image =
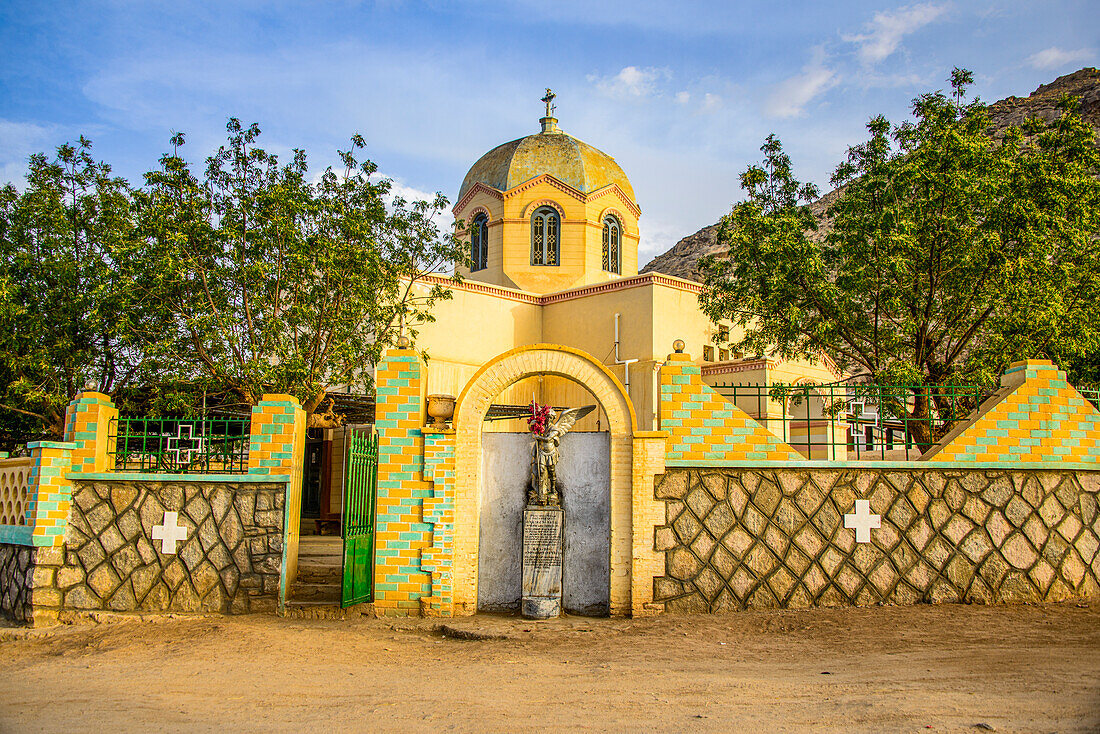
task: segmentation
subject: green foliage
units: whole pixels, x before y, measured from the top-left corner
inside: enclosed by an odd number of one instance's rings
[[[849,149],[848,159],[838,166],[831,182],[842,189],[820,224],[808,206],[816,193],[792,179],[789,161],[774,137],[764,144],[765,164],[750,168],[741,179],[748,196],[723,219],[718,241],[730,248],[727,258],[707,262],[703,307],[713,319],[730,318],[747,330],[738,348],[749,353],[773,351],[785,357],[831,356],[844,369],[880,383],[940,386],[991,382],[1012,360],[1042,357],[1068,362],[1099,350],[1100,334],[1094,327],[1100,313],[1100,253],[1094,243],[1100,227],[1100,162],[1091,127],[1080,118],[1074,99],[1062,101],[1060,118],[1048,124],[1035,119],[999,138],[991,137],[985,106],[964,100],[971,73],[956,69],[952,76],[953,94],[929,93],[913,101],[914,121],[894,126],[881,116],[870,121],[868,141]],[[918,388],[908,408],[918,418],[936,407]]]
[[[410,203],[390,195],[391,182],[378,176],[373,162],[356,157],[366,144],[358,134],[341,156],[342,166],[311,180],[304,151],[296,150],[286,164],[256,145],[260,128],[229,121],[227,142],[210,158],[200,179],[180,154],[184,135],[172,136],[172,149],[136,190],[91,158],[89,141],[59,148],[55,161],[33,155],[24,193],[8,185],[0,194],[0,436],[60,435],[65,406],[87,382],[114,396],[122,408],[156,414],[193,414],[211,406],[242,408],[257,402],[265,391],[298,396],[316,425],[326,386],[370,387],[369,368],[403,328],[413,338],[437,300],[449,298],[448,277],[427,279],[466,255],[455,232],[438,227],[447,199]]]
[[[66,403],[86,383],[109,393],[135,381],[142,359],[118,314],[128,311],[129,296],[120,285],[113,253],[134,238],[130,188],[122,178],[112,177],[110,167],[91,158],[91,143],[82,137],[76,146],[62,145],[52,161],[40,154],[31,156],[26,188],[22,195],[10,184],[0,191],[0,428],[8,441],[61,432]]]
[[[432,202],[408,203],[396,197],[386,204],[391,182],[374,177],[376,165],[356,159],[365,142],[355,135],[350,150],[340,152],[343,171],[326,170],[317,183],[309,182],[305,153],[297,149],[286,165],[255,144],[260,133],[256,125],[246,128],[231,119],[228,143],[209,159],[203,180],[197,179],[178,152],[183,136],[172,139],[177,149],[161,158],[161,169],[146,175],[146,186],[135,194],[140,240],[122,259],[131,286],[151,308],[140,331],[157,365],[205,383],[208,387],[234,393],[247,404],[255,404],[264,392],[285,392],[298,397],[310,414],[321,404],[326,386],[349,385],[369,386],[368,369],[395,340],[402,322],[415,334],[415,325],[431,320],[430,307],[451,294],[440,284],[425,285],[424,277],[465,256],[455,235],[441,232],[435,221],[448,204],[441,195]]]

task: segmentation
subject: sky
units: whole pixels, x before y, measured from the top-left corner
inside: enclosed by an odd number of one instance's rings
[[[915,3],[601,0],[293,2],[25,2],[0,1],[0,182],[22,182],[28,157],[84,135],[93,141],[93,154],[136,184],[156,163],[174,131],[187,134],[184,155],[198,166],[224,141],[229,117],[260,124],[262,146],[286,157],[294,147],[306,150],[313,170],[322,171],[356,132],[367,138],[366,155],[409,196],[440,191],[453,201],[465,173],[482,154],[497,145],[538,131],[545,87],[554,89],[560,128],[615,157],[632,181],[642,211],[640,257],[642,264],[725,213],[741,197],[738,174],[761,158],[759,148],[767,134],[778,134],[791,158],[796,176],[827,190],[830,172],[865,135],[867,120],[880,113],[900,123],[918,94],[944,88],[955,65],[975,72],[974,94],[987,101],[1026,94],[1062,74],[1100,63],[1100,16],[1092,0],[950,0]]]

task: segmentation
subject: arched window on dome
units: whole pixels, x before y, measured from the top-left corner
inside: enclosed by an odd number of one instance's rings
[[[532,265],[559,265],[560,218],[558,212],[552,207],[545,206],[537,209],[532,216],[532,233],[531,238],[532,248],[531,261]]]
[[[617,218],[612,215],[604,217],[603,225],[602,246],[602,262],[603,270],[617,274],[621,274],[621,226]]]
[[[488,242],[488,217],[483,213],[479,213],[474,219],[471,226],[471,243],[470,248],[471,272],[487,268]]]

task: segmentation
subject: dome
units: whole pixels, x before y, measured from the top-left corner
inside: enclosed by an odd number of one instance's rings
[[[506,191],[544,173],[549,174],[584,193],[589,193],[612,183],[617,184],[630,200],[634,200],[634,191],[625,173],[611,156],[565,133],[558,131],[551,125],[551,131],[530,135],[498,146],[481,157],[473,166],[464,179],[457,198],[458,202],[476,182],[481,182],[501,191]]]

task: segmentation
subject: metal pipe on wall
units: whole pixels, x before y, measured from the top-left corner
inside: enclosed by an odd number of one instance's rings
[[[636,358],[627,360],[621,360],[619,351],[620,343],[620,313],[614,313],[614,356],[616,365],[624,365],[624,385],[628,398],[630,395],[630,365],[640,361]]]

